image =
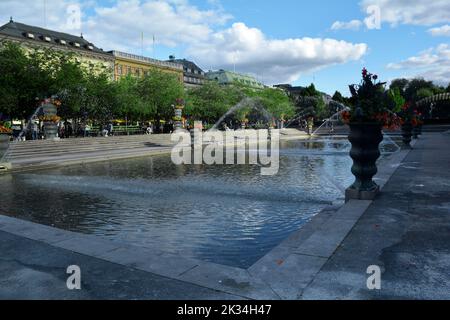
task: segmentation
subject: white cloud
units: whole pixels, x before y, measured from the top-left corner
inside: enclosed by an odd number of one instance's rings
[[[223,25],[232,17],[222,12],[221,9],[201,10],[184,0],[149,1],[131,0],[119,0],[116,4],[110,7],[98,7],[94,16],[89,18],[86,24],[88,29],[87,33],[95,42],[100,43],[105,47],[123,50],[140,48],[142,32],[144,35],[144,47],[149,48],[153,41],[153,35],[159,44],[171,47],[181,44],[187,44],[206,40],[209,36],[213,27]]]
[[[219,0],[209,0],[210,9],[200,9],[186,0],[124,0],[112,1],[105,5],[93,0],[79,1],[84,12],[89,7],[90,16],[83,16],[81,30],[68,30],[67,25],[67,7],[78,1],[70,0],[47,0],[47,28],[78,34],[82,31],[86,39],[107,50],[118,50],[139,53],[141,49],[141,36],[144,31],[144,49],[151,51],[154,34],[158,45],[181,48],[193,60],[205,67],[232,69],[236,66],[237,71],[255,74],[269,83],[290,82],[298,79],[302,74],[330,66],[360,59],[365,55],[368,49],[367,44],[354,44],[349,42],[322,38],[268,39],[260,29],[247,27],[244,23],[236,23],[228,28],[223,27],[232,17],[223,10]],[[44,27],[44,15],[43,0],[0,0],[0,18],[7,22],[10,15],[14,15],[16,21]]]
[[[75,31],[79,32],[80,30],[74,30],[69,27],[67,23],[70,17],[67,11],[71,5],[78,5],[82,11],[93,4],[91,1],[80,2],[75,0],[47,0],[45,5],[43,0],[24,0],[20,1],[14,0],[0,0],[0,24],[7,23],[12,16],[15,21],[42,27],[46,27],[60,31],[72,31],[73,34]]]
[[[370,6],[373,5],[379,6],[381,13],[381,20],[392,25],[405,24],[429,26],[440,23],[446,23],[450,22],[450,1],[446,0],[362,0],[361,5],[364,11]]]
[[[390,63],[386,68],[398,70],[413,71],[413,77],[422,77],[426,79],[434,81],[436,83],[443,85],[448,85],[450,82],[450,44],[441,44],[434,48],[431,48],[405,60],[398,63]]]
[[[431,35],[436,37],[439,36],[450,36],[450,25],[442,25],[444,26],[429,29],[428,31]]]
[[[352,20],[348,22],[344,22],[338,21],[334,22],[332,26],[331,25],[331,30],[352,30],[356,31],[360,29],[362,27],[363,23],[362,21],[358,20]]]
[[[15,21],[76,34],[83,32],[86,38],[105,49],[134,50],[141,48],[141,36],[144,31],[144,47],[151,48],[154,34],[158,44],[169,46],[174,46],[207,39],[214,26],[221,26],[232,17],[223,11],[219,1],[213,1],[213,9],[201,10],[191,4],[186,0],[118,0],[107,6],[99,6],[97,2],[92,0],[83,1],[65,0],[47,0],[46,11],[43,0],[0,0],[0,21],[9,22],[9,17],[13,16]],[[94,14],[89,16],[82,15],[81,29],[72,29],[67,24],[69,17],[67,10],[72,4],[79,4],[82,11],[88,8],[94,10]],[[46,15],[47,23],[43,22]]]
[[[196,57],[203,65],[210,66],[217,68],[232,69],[234,65],[240,71],[254,74],[264,78],[268,83],[283,82],[290,82],[299,78],[301,74],[333,65],[361,59],[368,49],[367,44],[353,44],[348,42],[331,39],[312,38],[288,39],[268,39],[258,28],[250,28],[243,23],[235,23],[230,28],[213,34],[208,41],[196,44],[189,48],[188,52],[192,57]]]

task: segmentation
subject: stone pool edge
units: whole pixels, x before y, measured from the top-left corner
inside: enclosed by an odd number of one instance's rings
[[[59,229],[11,217],[0,215],[0,230],[14,235],[41,242],[60,249],[66,250],[172,279],[178,280],[249,299],[263,300],[282,299],[291,300],[300,298],[303,291],[326,263],[373,201],[363,201],[353,200],[339,208],[335,207],[327,207],[300,229],[291,235],[248,269],[236,268],[183,257],[178,255],[165,253],[152,248],[131,245],[91,235],[87,235]],[[376,178],[382,189],[411,150],[402,150],[381,163],[379,172]]]

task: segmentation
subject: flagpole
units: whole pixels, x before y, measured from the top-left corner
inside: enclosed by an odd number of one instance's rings
[[[44,0],[44,27],[47,28],[47,11],[46,13],[47,9],[47,0]]]
[[[153,50],[152,48],[154,58],[156,58],[155,47],[155,36],[153,33],[153,45],[152,43],[153,48]]]
[[[141,32],[141,56],[144,56],[144,32]]]

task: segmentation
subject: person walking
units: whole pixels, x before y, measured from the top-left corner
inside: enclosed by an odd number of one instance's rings
[[[109,123],[108,127],[107,128],[108,132],[108,136],[112,136],[113,134],[113,130],[114,128],[112,123]]]
[[[32,140],[37,140],[38,136],[38,124],[35,122],[33,122],[32,125]]]

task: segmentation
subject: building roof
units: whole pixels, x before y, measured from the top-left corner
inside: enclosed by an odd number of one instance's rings
[[[119,58],[127,59],[133,61],[152,65],[156,65],[158,66],[171,68],[179,70],[183,70],[183,66],[179,63],[172,61],[163,61],[150,58],[133,54],[123,52],[119,51],[112,51],[108,52],[111,53],[114,57]]]
[[[170,62],[181,64],[186,70],[186,68],[199,71],[203,74],[204,72],[200,67],[193,62],[185,59],[171,59],[167,61]]]
[[[25,39],[32,42],[52,44],[76,50],[98,53],[99,54],[110,55],[88,41],[81,36],[76,36],[69,34],[46,29],[15,22],[11,18],[10,22],[0,27],[0,37],[10,37],[22,39]],[[65,40],[65,44],[60,42]],[[79,43],[79,47],[75,45]]]
[[[219,83],[224,84],[229,84],[234,82],[237,81],[249,86],[261,88],[265,86],[259,82],[255,77],[249,75],[228,71],[223,70],[219,70],[217,71],[211,71],[206,74],[209,79],[212,80],[217,80]]]

